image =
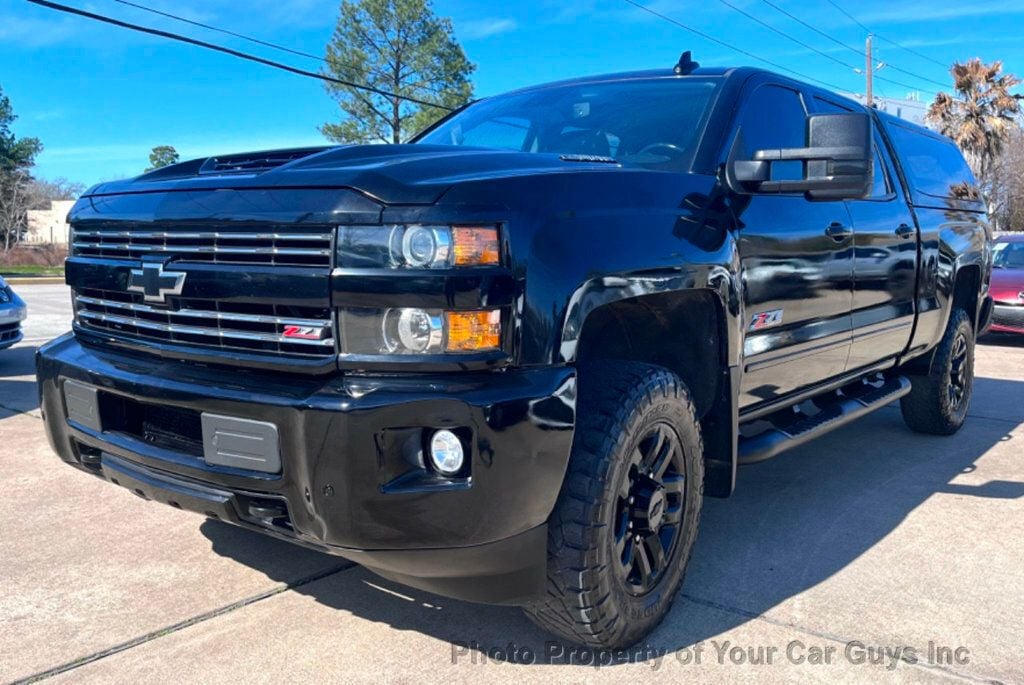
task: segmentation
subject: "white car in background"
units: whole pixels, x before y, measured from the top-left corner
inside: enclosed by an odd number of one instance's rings
[[[22,339],[21,322],[27,317],[27,308],[24,302],[16,295],[11,287],[6,282],[0,275],[0,350],[11,347]]]

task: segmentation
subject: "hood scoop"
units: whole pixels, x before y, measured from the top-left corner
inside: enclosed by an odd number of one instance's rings
[[[197,172],[202,175],[214,174],[255,173],[267,171],[323,151],[330,148],[324,146],[320,147],[293,149],[219,156],[207,159]]]

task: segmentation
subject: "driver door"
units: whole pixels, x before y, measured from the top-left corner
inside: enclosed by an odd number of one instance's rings
[[[744,343],[744,372],[741,385],[741,408],[748,408],[843,374],[851,347],[854,247],[852,221],[845,202],[828,200],[810,201],[801,194],[753,194],[737,218],[743,290],[742,304],[746,329]],[[802,93],[795,87],[769,81],[752,84],[742,102],[736,134],[741,137],[743,159],[752,159],[756,150],[795,148],[806,146],[806,109]],[[773,180],[799,179],[803,168],[773,165]]]

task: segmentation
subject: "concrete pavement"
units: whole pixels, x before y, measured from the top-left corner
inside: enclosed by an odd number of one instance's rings
[[[145,501],[57,462],[42,437],[31,374],[31,345],[0,354],[0,422],[0,464],[9,490],[0,507],[0,682],[36,677],[75,682],[330,682],[599,681],[641,677],[675,681],[861,682],[869,680],[1024,682],[1024,543],[1019,532],[1024,524],[1024,341],[1001,339],[979,347],[975,398],[968,424],[952,439],[914,435],[904,427],[897,408],[888,408],[812,444],[742,471],[734,498],[705,502],[700,536],[684,588],[671,614],[639,652],[614,665],[591,666],[594,655],[553,644],[515,609],[465,604],[396,585],[344,562]],[[33,312],[35,293],[19,288]]]
[[[48,283],[44,284],[24,284],[12,286],[27,304],[29,316],[23,326],[26,344],[38,344],[57,336],[70,329],[72,316],[70,294],[69,288],[62,284]]]

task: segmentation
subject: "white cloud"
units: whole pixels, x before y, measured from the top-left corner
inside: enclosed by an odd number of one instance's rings
[[[51,109],[28,113],[27,118],[36,122],[45,122],[59,120],[65,118],[66,112],[62,109]]]
[[[488,18],[490,19],[475,20],[462,23],[458,28],[459,33],[467,40],[483,39],[496,35],[510,32],[515,30],[518,25],[514,19],[508,18]]]

